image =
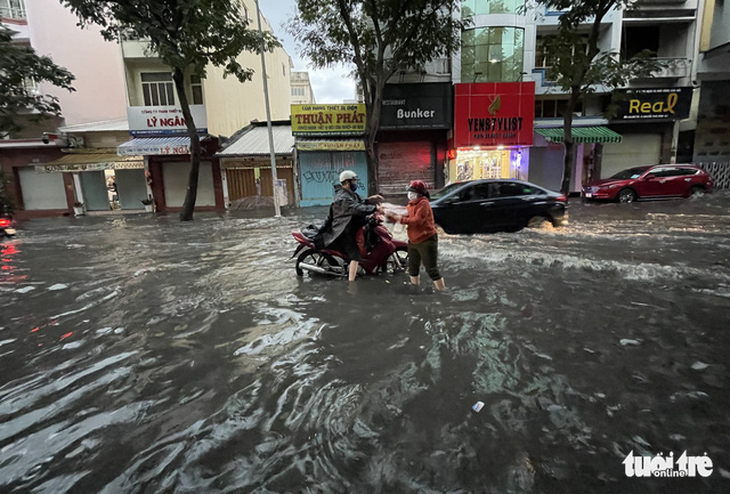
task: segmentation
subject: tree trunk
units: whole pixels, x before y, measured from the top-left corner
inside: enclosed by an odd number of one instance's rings
[[[188,185],[185,198],[180,216],[180,221],[191,221],[193,218],[193,214],[197,196],[198,181],[201,156],[201,146],[195,123],[191,114],[188,100],[185,91],[185,87],[184,74],[182,69],[176,68],[173,74],[173,79],[175,84],[176,90],[185,121],[190,142],[191,169],[188,180]]]
[[[563,179],[560,192],[567,196],[570,192],[570,184],[575,158],[575,145],[572,133],[573,113],[580,97],[580,87],[573,86],[571,92],[567,107],[563,115],[564,125],[564,137],[563,141],[565,150]]]
[[[377,154],[376,140],[381,112],[383,89],[384,83],[378,78],[372,91],[372,100],[367,117],[366,128],[366,133],[364,137],[366,152],[368,175],[368,194],[375,194],[379,193],[379,180],[378,176],[379,170],[379,162]]]

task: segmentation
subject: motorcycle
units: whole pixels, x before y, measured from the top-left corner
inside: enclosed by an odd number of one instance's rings
[[[16,235],[16,230],[12,227],[13,223],[12,219],[5,217],[0,217],[0,238],[7,237],[12,237]]]
[[[357,242],[362,258],[358,274],[376,274],[380,272],[387,272],[392,273],[406,271],[408,255],[407,242],[395,239],[390,232],[382,223],[382,219],[373,214],[358,232],[357,237]],[[297,257],[295,267],[297,276],[303,276],[305,271],[311,274],[329,275],[340,277],[348,277],[349,260],[346,255],[335,250],[329,249],[318,249],[315,243],[315,238],[320,229],[311,224],[303,229],[292,231],[292,235],[299,244],[295,250],[291,258]]]

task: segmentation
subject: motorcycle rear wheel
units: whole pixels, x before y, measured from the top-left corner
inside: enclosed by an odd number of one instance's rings
[[[328,254],[311,249],[307,249],[298,256],[295,266],[297,276],[303,276],[305,270],[301,266],[302,264],[306,264],[329,270],[338,269],[339,265],[335,259]],[[308,271],[310,275],[320,274],[312,271]],[[337,272],[333,271],[330,275],[337,275]]]
[[[403,272],[407,269],[408,263],[408,252],[407,248],[401,248],[396,249],[388,258],[385,264],[381,267],[381,271],[387,273],[396,273]]]

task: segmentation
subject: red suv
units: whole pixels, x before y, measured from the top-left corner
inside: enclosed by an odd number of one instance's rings
[[[712,192],[714,184],[712,177],[705,171],[696,166],[688,164],[668,164],[664,165],[643,166],[627,169],[620,172],[609,178],[590,182],[583,187],[582,194],[585,199],[608,200],[617,200],[621,202],[632,202],[638,199],[681,197],[688,197],[694,194]]]

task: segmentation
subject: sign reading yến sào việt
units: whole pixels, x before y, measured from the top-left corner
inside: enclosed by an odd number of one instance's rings
[[[308,104],[306,105],[291,105],[291,112],[292,134],[296,136],[319,135],[363,135],[366,128],[366,109],[364,104],[330,104],[324,105]]]

